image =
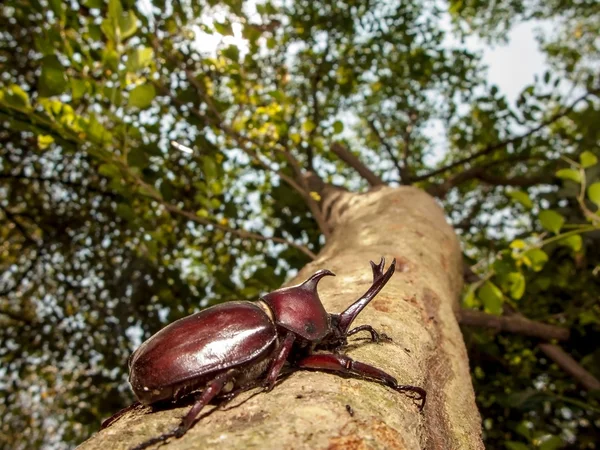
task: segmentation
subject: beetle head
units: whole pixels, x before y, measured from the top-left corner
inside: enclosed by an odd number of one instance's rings
[[[301,284],[295,286],[279,289],[263,296],[261,298],[272,310],[276,325],[292,332],[309,341],[318,341],[330,332],[330,321],[329,316],[322,304],[317,291],[318,282],[325,276],[336,276],[330,270],[320,270]]]

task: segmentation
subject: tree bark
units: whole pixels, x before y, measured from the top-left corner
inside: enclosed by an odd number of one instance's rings
[[[419,189],[408,187],[394,188],[383,187],[361,195],[335,190],[336,198],[327,214],[333,233],[317,259],[306,266],[289,284],[301,282],[318,269],[327,268],[336,273],[337,277],[324,279],[319,286],[320,297],[329,312],[340,312],[363,293],[371,284],[370,260],[378,262],[382,255],[390,262],[395,257],[398,263],[396,273],[385,288],[358,317],[355,325],[368,324],[392,338],[393,342],[372,343],[356,338],[351,339],[347,354],[354,359],[377,366],[397,378],[399,383],[420,386],[428,390],[427,402],[422,414],[409,398],[374,382],[322,372],[297,372],[281,381],[271,393],[248,392],[202,418],[184,437],[170,442],[166,448],[175,449],[415,449],[483,449],[479,416],[472,387],[466,350],[455,315],[462,283],[462,259],[457,237],[445,220],[443,212],[431,197]],[[128,413],[84,443],[82,449],[126,449],[174,428],[187,410],[189,406],[152,413],[146,408]],[[354,413],[350,414],[345,405],[350,406]]]

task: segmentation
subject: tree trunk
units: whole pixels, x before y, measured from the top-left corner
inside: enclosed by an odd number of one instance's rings
[[[169,443],[168,448],[177,449],[259,449],[482,449],[480,418],[475,402],[464,343],[455,317],[462,280],[462,258],[457,237],[445,220],[443,212],[431,197],[419,189],[408,187],[396,188],[382,187],[361,195],[336,191],[323,201],[323,208],[333,232],[326,246],[315,261],[307,265],[290,284],[301,282],[318,269],[328,268],[338,275],[334,278],[326,278],[319,284],[319,294],[328,312],[339,312],[362,294],[371,284],[369,260],[378,261],[381,256],[398,261],[397,271],[385,288],[358,317],[355,325],[368,324],[391,337],[394,341],[376,344],[357,338],[350,341],[348,353],[353,359],[375,365],[397,378],[399,383],[420,386],[427,390],[427,402],[422,414],[409,398],[377,383],[323,372],[297,372],[282,381],[269,393],[248,392],[203,418],[182,438]],[[130,412],[83,444],[82,449],[126,449],[174,428],[190,406],[149,414],[149,408]]]

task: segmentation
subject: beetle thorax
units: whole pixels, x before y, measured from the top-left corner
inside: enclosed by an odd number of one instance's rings
[[[330,319],[317,293],[317,284],[322,277],[333,274],[328,271],[323,270],[316,273],[306,281],[300,285],[279,289],[260,298],[272,311],[274,322],[280,327],[288,330],[309,341],[319,341],[330,333]]]

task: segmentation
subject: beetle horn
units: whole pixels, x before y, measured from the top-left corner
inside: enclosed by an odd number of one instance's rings
[[[323,277],[328,276],[335,276],[335,274],[328,270],[324,269],[318,271],[301,284],[302,288],[305,289],[315,291],[318,283]]]
[[[345,334],[356,317],[362,310],[381,290],[389,280],[395,271],[396,261],[394,258],[386,273],[383,272],[385,265],[385,258],[382,257],[380,263],[376,264],[372,261],[370,261],[373,274],[373,279],[372,286],[355,302],[339,315],[339,329]]]

